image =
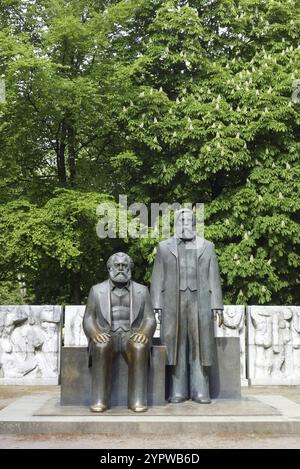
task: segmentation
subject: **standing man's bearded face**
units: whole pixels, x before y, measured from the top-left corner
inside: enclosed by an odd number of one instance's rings
[[[123,253],[119,253],[114,255],[109,259],[108,264],[108,270],[111,281],[116,284],[126,284],[131,278],[131,268],[132,262],[129,256]]]
[[[184,210],[186,211],[181,211],[177,216],[175,224],[175,227],[176,237],[181,238],[179,239],[189,240],[193,239],[195,235],[195,231],[194,220],[193,212],[189,210]]]

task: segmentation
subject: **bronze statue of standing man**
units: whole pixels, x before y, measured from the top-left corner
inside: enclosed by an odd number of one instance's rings
[[[153,308],[161,316],[161,342],[167,347],[167,363],[170,367],[170,389],[169,402],[178,403],[190,398],[199,403],[210,403],[208,371],[213,362],[214,344],[214,330],[213,323],[214,315],[218,315],[220,326],[223,320],[223,305],[219,271],[217,258],[215,253],[214,244],[196,235],[195,227],[196,223],[195,216],[191,210],[183,209],[175,212],[175,236],[159,243],[153,269],[151,284],[151,296]]]

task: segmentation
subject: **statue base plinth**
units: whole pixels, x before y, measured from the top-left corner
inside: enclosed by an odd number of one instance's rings
[[[210,394],[212,399],[241,399],[240,364],[240,348],[239,338],[215,338],[215,363],[209,370],[210,384]],[[61,405],[89,405],[91,393],[91,370],[88,366],[88,353],[86,347],[63,347],[61,358]],[[166,347],[154,343],[151,348],[148,375],[148,406],[162,406],[166,404]],[[120,353],[113,360],[112,381],[111,406],[127,406],[128,384],[128,368],[125,360]]]
[[[86,347],[62,347],[61,364],[61,405],[89,405],[91,397],[91,368],[88,367],[88,353]],[[150,353],[148,379],[148,406],[165,405],[165,373],[166,351],[165,346],[157,345],[152,345]],[[119,354],[113,359],[112,380],[111,406],[127,406],[128,386],[128,367],[123,355]]]

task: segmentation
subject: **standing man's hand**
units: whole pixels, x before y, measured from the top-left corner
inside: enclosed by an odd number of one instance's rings
[[[223,310],[221,309],[214,309],[212,310],[213,312],[214,318],[215,320],[218,316],[218,327],[221,327],[224,323],[224,319]]]
[[[154,310],[154,314],[158,316],[157,317],[158,323],[162,323],[161,322],[162,309],[156,308]]]

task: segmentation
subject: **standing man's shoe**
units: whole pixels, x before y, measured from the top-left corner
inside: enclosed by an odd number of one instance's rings
[[[192,400],[198,403],[203,404],[209,404],[211,403],[211,399],[209,397],[205,397],[201,395],[197,396],[196,396],[192,398]]]
[[[185,397],[181,396],[173,396],[168,399],[168,401],[169,403],[176,404],[184,402],[186,399]]]

